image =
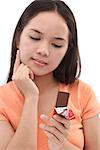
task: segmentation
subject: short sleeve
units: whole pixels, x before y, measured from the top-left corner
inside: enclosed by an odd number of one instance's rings
[[[93,90],[90,86],[87,85],[86,89],[85,87],[85,92],[82,93],[84,93],[84,97],[83,95],[84,99],[82,99],[83,103],[82,120],[83,119],[84,120],[95,116],[100,113],[100,103],[99,103]]]
[[[7,121],[7,119],[4,109],[3,104],[0,98],[0,121]]]

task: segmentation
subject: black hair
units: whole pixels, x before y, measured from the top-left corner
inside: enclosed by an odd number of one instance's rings
[[[7,82],[11,81],[12,79],[14,65],[16,57],[17,49],[17,45],[19,41],[20,37],[20,36],[24,28],[29,22],[32,18],[36,16],[38,13],[46,11],[55,11],[61,15],[64,19],[69,30],[69,42],[68,49],[63,59],[57,68],[53,71],[53,75],[55,79],[59,82],[67,84],[71,84],[72,83],[77,79],[79,78],[81,71],[81,62],[78,47],[77,28],[75,18],[71,10],[63,1],[57,0],[35,0],[25,9],[19,20],[15,29],[12,42],[11,59],[10,66],[10,70],[8,76]]]

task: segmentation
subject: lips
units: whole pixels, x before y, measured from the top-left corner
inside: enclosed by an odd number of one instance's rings
[[[44,61],[36,58],[32,58],[34,61],[40,64],[47,65],[47,62]]]

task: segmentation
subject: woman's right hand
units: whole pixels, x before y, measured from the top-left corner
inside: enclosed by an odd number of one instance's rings
[[[33,83],[34,78],[34,74],[30,68],[25,65],[26,64],[21,63],[20,58],[19,50],[17,50],[16,60],[15,61],[13,73],[12,80],[14,80],[15,83],[18,88],[24,96],[26,98],[33,96],[37,96],[39,95],[39,91],[38,88],[34,82]]]

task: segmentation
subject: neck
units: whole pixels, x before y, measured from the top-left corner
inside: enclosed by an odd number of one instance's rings
[[[50,88],[54,88],[52,87],[58,86],[58,84],[56,80],[54,78],[52,74],[48,74],[44,76],[35,76],[34,82],[35,82],[38,87],[40,92],[42,92],[49,89]]]

